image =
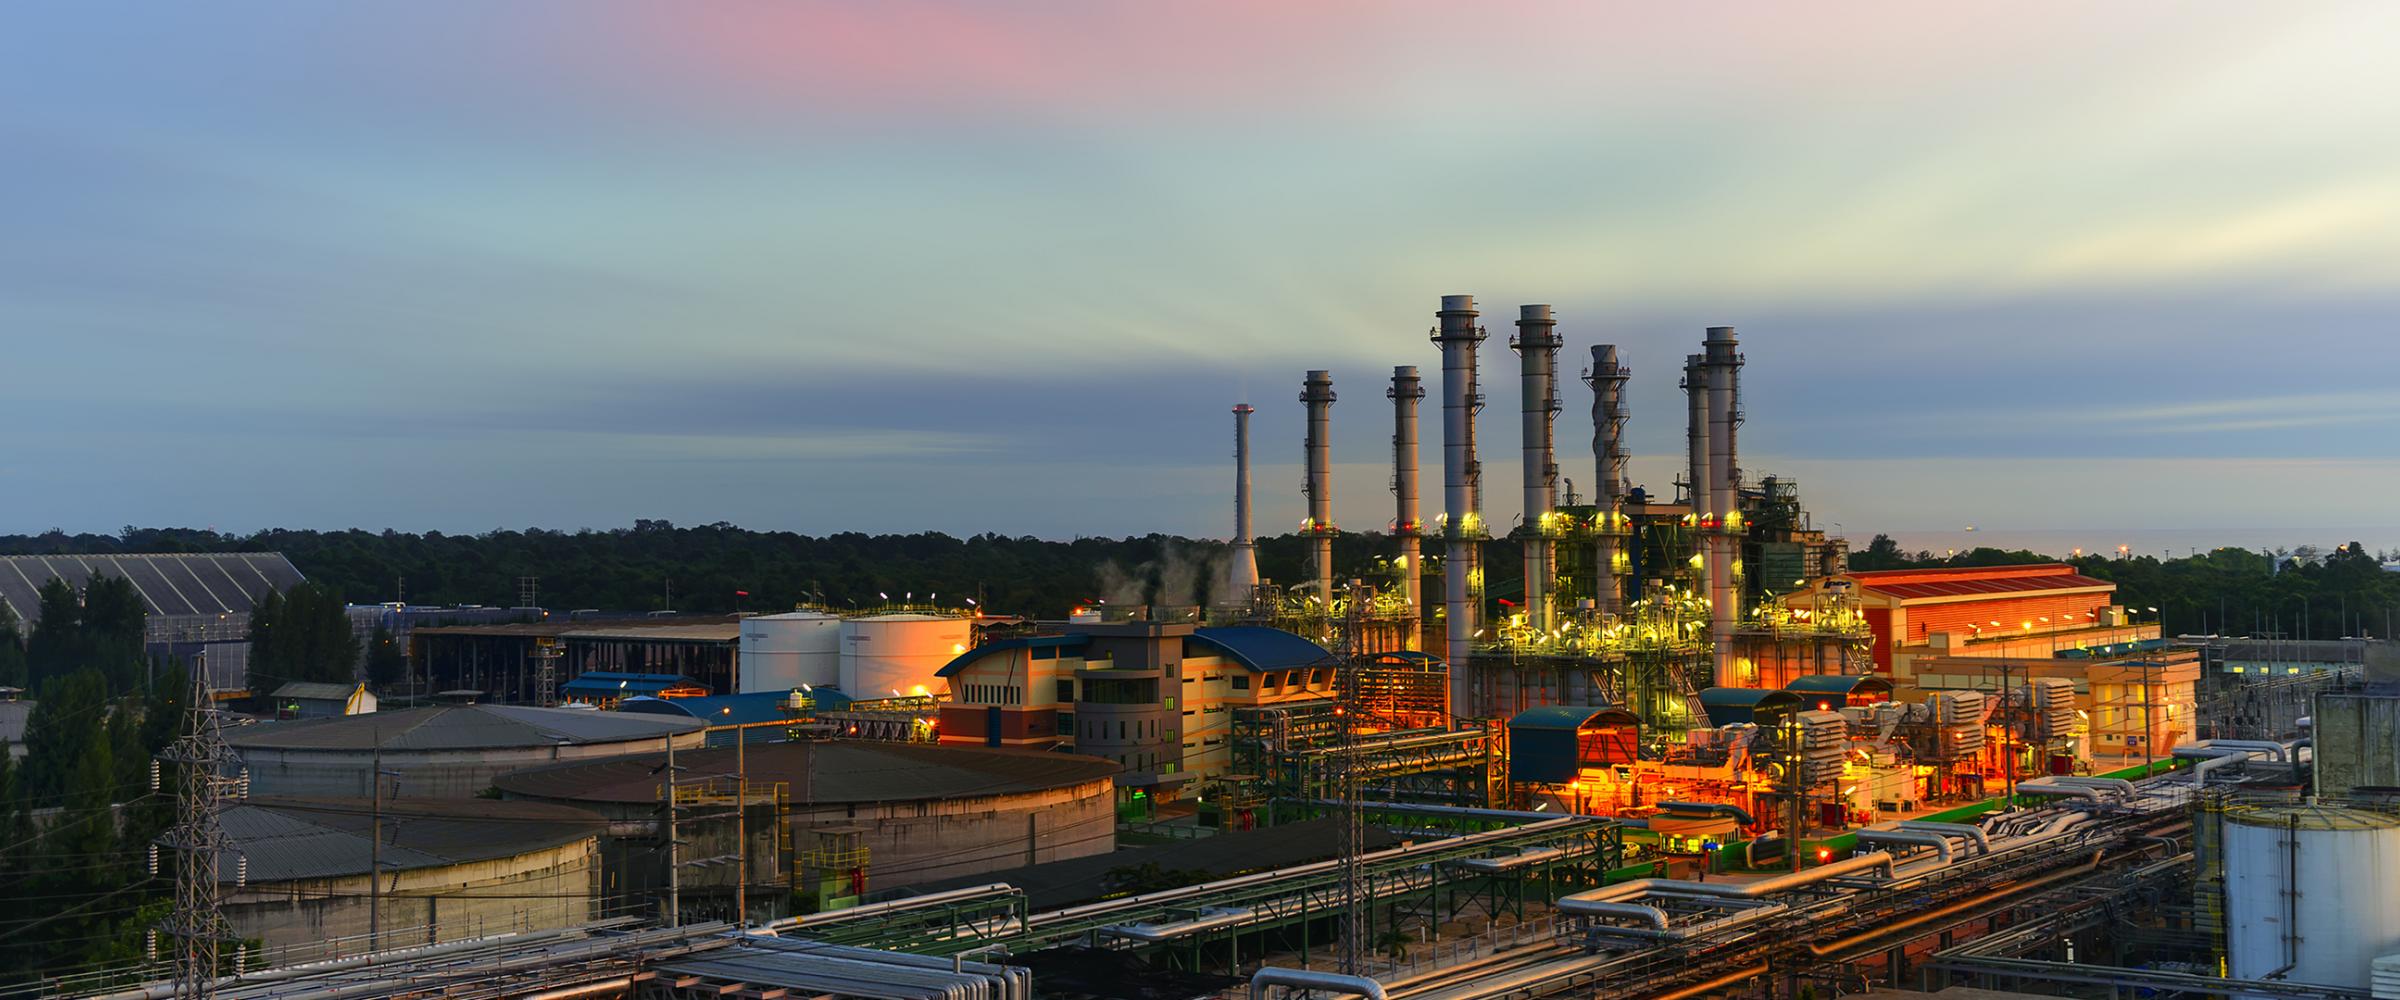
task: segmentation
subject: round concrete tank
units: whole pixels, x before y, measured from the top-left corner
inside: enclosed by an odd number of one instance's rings
[[[938,670],[972,645],[972,625],[968,618],[923,614],[889,614],[844,620],[840,628],[841,644],[839,687],[854,700],[938,693],[946,683],[936,675]]]
[[[2373,960],[2400,950],[2400,893],[2387,888],[2400,883],[2400,818],[2352,809],[2307,805],[2286,805],[2232,810],[2225,815],[2223,841],[2229,975],[2237,979],[2261,979],[2288,968],[2278,979],[2363,990],[2368,987]]]
[[[828,686],[837,684],[840,677],[841,617],[818,612],[797,611],[742,619],[739,637],[739,692],[786,691],[805,685]]]

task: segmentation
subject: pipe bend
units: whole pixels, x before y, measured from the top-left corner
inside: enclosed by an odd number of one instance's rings
[[[1387,1000],[1383,985],[1372,978],[1316,971],[1273,967],[1260,968],[1250,980],[1249,997],[1253,1000],[1264,1000],[1268,987],[1276,985],[1334,992],[1338,995],[1362,996],[1372,1000]]]

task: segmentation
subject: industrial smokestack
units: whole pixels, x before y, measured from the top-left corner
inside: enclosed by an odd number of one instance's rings
[[[1687,355],[1681,384],[1687,395],[1687,491],[1690,508],[1691,536],[1695,554],[1706,563],[1713,555],[1705,533],[1705,524],[1710,518],[1711,494],[1708,485],[1708,419],[1704,355]],[[1704,597],[1710,592],[1704,576],[1692,585]]]
[[[1235,487],[1235,523],[1230,564],[1228,568],[1227,596],[1222,603],[1246,605],[1251,602],[1258,583],[1258,574],[1250,506],[1251,491],[1248,422],[1255,409],[1246,403],[1234,406],[1237,473]]]
[[[1732,638],[1738,613],[1739,587],[1737,569],[1742,527],[1739,511],[1739,470],[1736,461],[1736,432],[1742,418],[1738,403],[1738,370],[1742,363],[1733,327],[1710,327],[1704,341],[1709,427],[1709,484],[1713,524],[1704,526],[1713,543],[1708,563],[1711,603],[1711,629],[1717,685],[1734,687],[1738,682]]]
[[[1625,560],[1622,508],[1629,488],[1626,479],[1627,455],[1622,441],[1627,415],[1623,396],[1630,372],[1619,363],[1615,345],[1594,345],[1592,371],[1587,381],[1593,389],[1594,455],[1597,467],[1599,488],[1596,504],[1604,521],[1600,526],[1596,579],[1596,610],[1604,614],[1619,614],[1623,606],[1618,565]]]
[[[1401,625],[1404,648],[1413,652],[1422,649],[1422,600],[1421,539],[1423,531],[1419,493],[1418,406],[1425,394],[1416,366],[1395,366],[1387,396],[1394,402],[1395,426],[1392,488],[1396,501],[1396,515],[1391,529],[1399,549],[1394,562],[1399,571],[1406,605]]]
[[[1477,352],[1487,333],[1475,323],[1479,314],[1472,295],[1443,296],[1432,341],[1441,347],[1443,358],[1445,544],[1444,587],[1450,711],[1454,718],[1471,717],[1468,663],[1480,616],[1481,573],[1479,543],[1485,534],[1479,509],[1480,475],[1474,439],[1475,409],[1482,403],[1477,378]]]
[[[1553,615],[1550,592],[1555,556],[1550,515],[1556,506],[1557,470],[1552,429],[1559,406],[1555,390],[1556,355],[1560,346],[1550,305],[1522,305],[1512,346],[1520,353],[1523,511],[1524,534],[1522,562],[1527,623],[1536,633],[1546,633],[1552,627]]]
[[[1312,370],[1307,373],[1300,401],[1306,406],[1306,477],[1304,492],[1308,500],[1309,514],[1304,526],[1313,543],[1312,570],[1318,596],[1330,614],[1333,573],[1332,548],[1335,526],[1332,511],[1329,421],[1331,405],[1336,401],[1328,371]]]

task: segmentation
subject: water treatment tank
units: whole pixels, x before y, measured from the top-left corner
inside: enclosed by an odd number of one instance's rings
[[[844,620],[841,625],[840,688],[855,700],[941,692],[946,684],[936,672],[972,644],[971,620],[959,617],[921,614],[888,614]]]
[[[812,687],[836,685],[839,675],[841,618],[820,612],[799,611],[743,618],[739,637],[739,692],[787,691],[805,684]]]
[[[2311,805],[2280,805],[2229,810],[2224,818],[2223,842],[2229,973],[2234,979],[2263,979],[2289,966],[2282,980],[2367,990],[2374,959],[2400,951],[2400,818],[2353,809]]]

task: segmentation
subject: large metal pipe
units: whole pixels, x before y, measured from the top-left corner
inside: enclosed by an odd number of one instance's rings
[[[1399,548],[1394,563],[1401,579],[1406,606],[1401,627],[1406,650],[1414,651],[1422,649],[1423,583],[1421,538],[1423,533],[1419,485],[1418,410],[1425,393],[1416,366],[1395,366],[1387,395],[1394,403],[1395,426],[1393,438],[1394,464],[1392,487],[1397,506],[1392,531]]]
[[[1622,440],[1627,417],[1623,394],[1630,372],[1619,363],[1615,345],[1593,345],[1593,366],[1587,381],[1593,390],[1594,451],[1598,488],[1595,504],[1601,518],[1595,586],[1596,610],[1603,614],[1620,614],[1624,604],[1619,579],[1627,557],[1619,530],[1623,519],[1622,507],[1629,488],[1626,478],[1627,454]]]
[[[1917,820],[1903,820],[1898,823],[1898,829],[1920,831],[1964,838],[1977,846],[1979,855],[1991,854],[1991,844],[1987,832],[1981,828],[1970,824]]]
[[[1935,849],[1940,864],[1947,865],[1953,861],[1953,848],[1947,836],[1931,832],[1902,829],[1896,827],[1880,829],[1871,827],[1854,831],[1857,842],[1863,844],[1899,844],[1931,847]]]
[[[1742,363],[1733,327],[1710,327],[1704,342],[1709,441],[1708,484],[1713,521],[1702,524],[1711,546],[1707,560],[1710,599],[1712,648],[1715,664],[1715,683],[1720,686],[1738,686],[1743,682],[1737,669],[1733,637],[1739,609],[1738,553],[1742,527],[1739,511],[1739,471],[1736,452],[1736,432],[1742,418],[1738,397],[1738,371]]]
[[[1302,528],[1312,539],[1312,570],[1315,592],[1327,613],[1331,612],[1333,579],[1332,548],[1335,526],[1332,511],[1329,411],[1336,398],[1328,371],[1312,370],[1307,373],[1300,399],[1306,409],[1306,477],[1304,488],[1310,513]]]
[[[1445,543],[1444,587],[1450,711],[1454,718],[1472,717],[1469,661],[1480,616],[1480,542],[1484,534],[1479,510],[1480,474],[1474,439],[1475,414],[1482,401],[1477,382],[1477,350],[1487,334],[1475,321],[1479,315],[1472,295],[1443,296],[1432,341],[1441,346],[1443,361]]]
[[[1328,992],[1334,995],[1350,995],[1366,997],[1370,1000],[1386,1000],[1385,988],[1372,978],[1308,970],[1270,967],[1261,967],[1250,980],[1249,993],[1250,1000],[1264,1000],[1268,986],[1281,986]]]
[[[1259,581],[1251,514],[1251,494],[1249,420],[1255,408],[1245,403],[1234,406],[1236,458],[1235,509],[1234,536],[1228,573],[1226,598],[1219,603],[1245,605],[1250,604]]]
[[[1872,870],[1888,876],[1893,875],[1894,859],[1890,853],[1879,851],[1767,879],[1741,884],[1710,883],[1668,879],[1640,879],[1570,894],[1559,898],[1555,906],[1561,913],[1578,914],[1589,911],[1587,904],[1623,902],[1654,892],[1692,896],[1749,899],[1804,887],[1836,877]]]
[[[1554,422],[1560,408],[1555,389],[1556,355],[1561,345],[1550,305],[1523,304],[1512,345],[1520,354],[1521,399],[1522,521],[1522,566],[1527,624],[1536,634],[1549,632],[1554,621],[1551,594],[1555,555],[1551,532],[1558,477],[1554,446]]]
[[[1766,974],[1770,966],[1759,964],[1734,971],[1682,988],[1654,995],[1647,1000],[1685,1000],[1711,993],[1740,982]]]

